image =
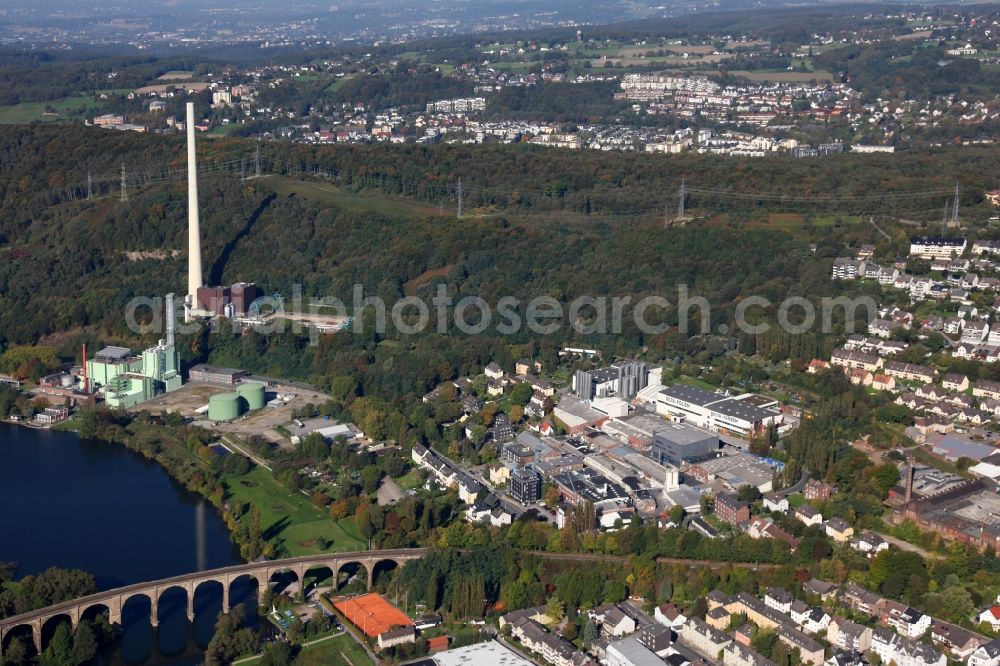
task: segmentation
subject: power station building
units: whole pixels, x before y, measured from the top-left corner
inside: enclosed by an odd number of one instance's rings
[[[102,395],[106,404],[112,407],[128,408],[149,400],[160,394],[178,389],[182,386],[179,357],[175,346],[173,293],[166,296],[166,337],[137,356],[128,348],[114,346],[104,347],[93,359],[86,361],[88,382]]]
[[[224,316],[228,318],[245,316],[251,304],[262,295],[258,287],[253,283],[238,283],[225,287],[198,287],[196,296],[198,310],[215,316]]]

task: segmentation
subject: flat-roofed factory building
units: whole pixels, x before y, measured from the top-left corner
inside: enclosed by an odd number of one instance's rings
[[[191,368],[189,372],[189,379],[193,382],[198,382],[211,384],[219,386],[233,386],[239,382],[246,373],[242,369],[229,368],[204,364],[199,364]]]
[[[664,389],[656,395],[656,412],[677,420],[720,433],[732,434],[745,439],[773,424],[780,425],[784,419],[777,401],[752,394],[733,396],[712,392],[693,386],[678,384]]]

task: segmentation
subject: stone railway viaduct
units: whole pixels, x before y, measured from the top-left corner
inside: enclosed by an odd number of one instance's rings
[[[110,623],[121,625],[124,604],[136,597],[146,597],[150,603],[150,620],[153,627],[158,626],[158,608],[160,597],[168,590],[183,589],[187,596],[187,618],[193,622],[195,613],[195,594],[199,587],[208,583],[219,583],[222,588],[222,611],[230,611],[229,597],[231,585],[238,580],[248,578],[257,580],[258,594],[269,587],[275,574],[291,572],[301,584],[310,571],[328,569],[335,580],[343,568],[352,565],[360,566],[366,571],[368,587],[371,588],[377,567],[390,563],[398,567],[411,560],[421,557],[427,550],[417,548],[339,553],[329,553],[279,560],[257,562],[188,574],[151,582],[141,583],[97,593],[30,612],[0,620],[0,657],[7,644],[8,638],[18,628],[30,626],[35,647],[39,654],[43,648],[43,631],[50,622],[59,619],[69,621],[74,632],[82,617],[94,611],[107,612]]]
[[[110,624],[121,625],[122,609],[130,599],[141,596],[149,599],[151,626],[158,626],[158,607],[161,595],[172,589],[183,589],[187,596],[187,618],[193,622],[195,614],[195,593],[203,584],[216,583],[222,586],[222,611],[228,613],[230,588],[233,583],[243,578],[256,579],[259,592],[267,589],[276,574],[291,572],[301,584],[310,571],[328,569],[336,582],[342,569],[350,565],[358,565],[366,571],[368,588],[372,586],[376,570],[381,565],[391,563],[398,567],[425,554],[426,548],[399,549],[320,554],[280,560],[256,562],[182,575],[157,581],[136,584],[102,592],[0,620],[0,657],[7,644],[8,637],[16,630],[29,625],[36,650],[40,653],[43,648],[43,632],[49,623],[58,619],[69,620],[74,631],[85,614],[95,611],[107,612]],[[656,561],[662,564],[676,564],[721,569],[727,567],[760,570],[779,568],[780,564],[731,562],[660,557]],[[521,551],[528,554],[547,559],[580,562],[628,563],[629,558],[624,556],[536,551]]]

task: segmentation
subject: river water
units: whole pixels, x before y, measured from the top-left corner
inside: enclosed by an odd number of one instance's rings
[[[37,573],[49,567],[78,568],[94,574],[101,590],[234,564],[240,561],[223,522],[212,506],[174,481],[161,466],[121,446],[78,438],[75,434],[32,429],[0,423],[0,498],[5,506],[0,542],[0,561],[18,561],[17,576]],[[221,603],[221,588],[207,584],[197,592],[195,623],[187,623],[185,593],[175,588],[162,596],[159,608],[160,626],[154,631],[149,624],[150,606],[140,597],[125,605],[122,641],[102,655],[101,664],[200,664],[200,651],[208,644]],[[231,602],[255,607],[256,587],[251,584],[231,590]]]

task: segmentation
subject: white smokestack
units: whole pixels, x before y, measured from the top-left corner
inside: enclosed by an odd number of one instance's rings
[[[176,312],[174,302],[174,294],[170,293],[166,295],[165,302],[166,332],[166,344],[172,348],[175,344],[175,334]]]
[[[197,176],[197,163],[195,139],[194,114],[194,104],[188,101],[186,109],[187,152],[188,170],[188,216],[189,220],[188,237],[188,252],[189,260],[188,283],[188,297],[191,307],[198,309],[197,294],[197,289],[203,286],[200,240],[200,229]]]

